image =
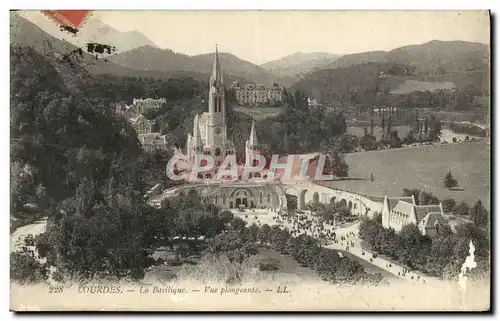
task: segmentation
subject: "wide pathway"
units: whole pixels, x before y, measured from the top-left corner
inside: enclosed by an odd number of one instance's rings
[[[437,280],[437,278],[427,276],[418,271],[408,271],[408,269],[397,263],[389,260],[380,256],[375,257],[368,251],[361,248],[361,241],[358,237],[359,222],[344,228],[340,227],[335,228],[334,226],[324,223],[325,229],[330,229],[335,232],[338,243],[332,242],[326,245],[321,245],[326,248],[344,251],[348,252],[357,257],[369,263],[394,275],[401,279],[411,281],[417,283],[426,283],[433,280]],[[247,210],[244,212],[233,211],[234,215],[245,220],[249,225],[254,223],[260,226],[267,224],[270,226],[278,225],[282,228],[286,228],[290,231],[294,229],[293,224],[287,222],[286,218],[282,218],[279,214],[273,211],[260,209],[255,211]],[[309,235],[314,236],[314,231],[309,229],[305,231]],[[304,211],[309,218],[313,218],[310,212]],[[273,216],[278,216],[278,219],[273,219]]]

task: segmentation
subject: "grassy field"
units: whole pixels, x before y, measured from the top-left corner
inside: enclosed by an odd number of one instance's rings
[[[346,133],[350,135],[354,135],[360,138],[364,136],[364,127],[352,126],[348,127],[347,128]],[[402,139],[407,136],[408,132],[410,131],[410,127],[408,126],[394,126],[393,129],[398,131],[398,136]],[[379,140],[380,140],[382,136],[382,127],[376,126],[374,126],[374,135],[378,141]],[[367,127],[369,131],[369,126],[367,126]]]
[[[407,93],[415,91],[434,91],[440,89],[446,90],[445,89],[449,90],[456,87],[452,82],[434,82],[414,80],[406,80],[400,84],[398,88],[392,90],[391,93],[394,94],[400,94]]]
[[[477,139],[481,139],[482,138],[470,135],[455,133],[448,129],[441,129],[441,134],[440,138],[441,142],[445,141],[451,143],[454,136],[458,141],[463,141],[467,135],[470,139],[473,137]],[[364,136],[364,127],[355,126],[351,126],[347,128],[346,134],[354,135],[360,138]],[[411,129],[409,126],[395,126],[394,128],[398,133],[398,137],[403,140],[408,134]],[[375,125],[374,130],[374,134],[377,140],[380,140],[382,136],[382,128]]]
[[[366,180],[355,180],[335,181],[331,182],[332,187],[354,191],[366,194],[397,196],[402,195],[402,188],[422,188],[442,199],[450,197],[458,201],[464,200],[470,205],[480,199],[486,207],[490,209],[490,146],[485,142],[476,142],[472,143],[433,145],[399,149],[346,154],[346,161],[349,166],[349,176],[359,178],[366,178]],[[450,169],[453,176],[458,182],[460,190],[447,190],[443,185],[443,177]],[[371,182],[368,177],[373,173],[375,181]]]
[[[266,119],[266,118],[275,117],[281,112],[283,108],[281,107],[247,107],[239,106],[237,107],[233,107],[234,110],[241,113],[248,115],[257,120]]]

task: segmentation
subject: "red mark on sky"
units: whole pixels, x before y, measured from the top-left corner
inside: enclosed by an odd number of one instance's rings
[[[91,10],[42,10],[42,13],[46,15],[52,19],[56,23],[61,26],[70,27],[78,30],[82,25],[87,17],[91,14]]]

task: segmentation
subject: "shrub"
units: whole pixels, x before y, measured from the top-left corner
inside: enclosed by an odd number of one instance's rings
[[[47,271],[44,266],[34,259],[32,255],[26,252],[13,252],[10,256],[10,274],[11,280],[15,280],[21,284],[37,283],[47,279]]]
[[[444,213],[445,212],[451,212],[455,208],[456,204],[455,200],[451,198],[445,198],[442,203]]]

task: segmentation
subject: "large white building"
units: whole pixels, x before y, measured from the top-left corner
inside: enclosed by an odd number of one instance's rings
[[[268,87],[261,85],[248,84],[241,87],[238,82],[234,82],[231,87],[235,90],[237,102],[241,105],[260,105],[268,103],[274,103],[282,101],[282,88],[276,84],[271,87]]]

